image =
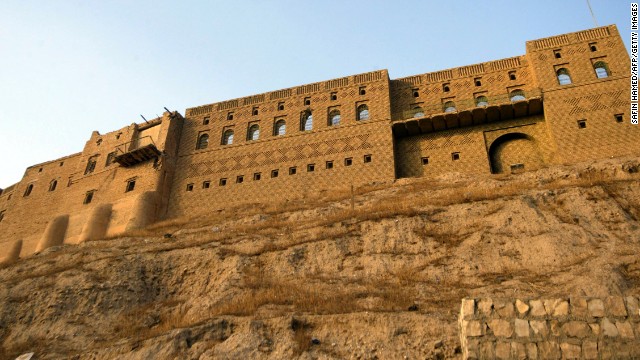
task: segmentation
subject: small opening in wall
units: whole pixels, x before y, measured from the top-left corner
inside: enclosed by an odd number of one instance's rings
[[[353,162],[353,159],[351,158],[345,158],[344,163],[345,166],[351,166]]]
[[[0,222],[2,221],[4,217],[5,211],[0,211]]]
[[[253,176],[253,180],[256,181],[262,180],[261,179],[261,173],[257,172],[258,173],[254,173]]]
[[[244,180],[244,176],[243,175],[239,175],[238,177],[237,175],[236,182],[236,183],[241,184],[239,183],[243,183]]]
[[[454,160],[455,161],[460,159],[460,154],[459,152],[456,152],[452,153],[452,160]]]
[[[85,196],[83,203],[83,204],[87,204],[91,203],[94,193],[94,191],[90,191],[86,193]]]
[[[280,102],[279,104],[278,102],[278,108],[277,106],[278,111],[283,111],[285,108],[284,102]]]
[[[43,168],[41,168],[43,167],[39,168],[38,172],[42,172]]]
[[[135,178],[127,181],[126,188],[125,192],[129,192],[134,190],[136,182]]]
[[[278,177],[279,171],[276,169],[271,171],[271,176],[272,178],[276,178]]]
[[[229,112],[227,115],[227,120],[233,120],[234,116],[233,112]]]
[[[333,167],[333,161],[326,161],[325,168],[328,169],[332,169]]]
[[[554,50],[553,53],[554,53],[554,57],[557,59],[561,58],[562,57],[561,54],[560,50]]]
[[[579,128],[582,129],[586,128],[586,120],[578,120],[577,123]]]
[[[330,99],[333,101],[337,100],[338,96],[337,97],[337,92],[332,92],[330,96]]]
[[[422,165],[428,165],[429,163],[429,157],[422,157],[421,160]]]
[[[366,95],[366,87],[360,87],[359,90],[359,95]]]
[[[512,80],[516,80],[516,73],[515,71],[511,71],[507,74],[509,75],[509,79]]]
[[[308,164],[307,167],[307,172],[314,172],[315,170],[315,164]]]
[[[255,116],[257,116],[259,113],[259,109],[256,107],[254,107],[252,111],[252,115]]]
[[[64,164],[64,162],[60,162],[59,166],[62,167]]]
[[[210,121],[210,117],[204,117],[203,121],[203,125],[208,125]]]
[[[443,91],[445,92],[449,92],[450,90],[449,84],[443,84]]]
[[[297,171],[297,168],[295,167],[290,167],[289,170],[289,175],[295,175]]]
[[[418,89],[414,89],[412,90],[413,96],[413,97],[417,97],[415,98],[419,97],[419,91]]]
[[[591,53],[592,52],[596,52],[597,50],[597,48],[596,43],[590,43],[589,45]]]
[[[219,186],[226,186],[227,184],[227,178],[221,178],[219,181]]]
[[[23,196],[26,197],[30,195],[33,189],[33,184],[28,184],[26,188]]]
[[[193,191],[194,185],[193,183],[190,183],[186,185],[186,191]]]
[[[519,164],[511,164],[510,167],[511,173],[516,173],[523,172],[525,168],[525,165],[521,163],[517,163]]]
[[[475,78],[474,81],[474,83],[476,87],[480,87],[482,85],[481,80],[481,78]]]
[[[204,181],[202,184],[202,188],[205,189],[211,188],[210,187],[210,181]]]
[[[616,120],[618,123],[622,123],[623,121],[623,114],[617,114],[615,115],[614,115]]]
[[[372,160],[372,155],[368,154],[366,154],[365,156],[364,154],[363,162],[366,163],[370,163]]]
[[[56,189],[57,185],[57,179],[56,181],[55,179],[50,182],[49,191],[54,191]]]
[[[120,139],[121,133],[119,133],[116,135],[116,139]]]
[[[304,104],[305,106],[309,106],[311,103],[311,99],[310,97],[306,97],[305,99],[304,97]]]

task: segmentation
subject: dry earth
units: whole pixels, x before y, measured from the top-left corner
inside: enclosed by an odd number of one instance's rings
[[[400,359],[461,358],[456,320],[461,297],[522,297],[640,295],[640,159],[628,157],[568,166],[551,167],[518,175],[476,177],[454,174],[432,179],[408,179],[356,189],[353,197],[348,191],[274,206],[249,205],[164,222],[126,236],[49,249],[0,269],[0,359],[13,359],[22,353],[35,352],[34,359],[316,359]]]

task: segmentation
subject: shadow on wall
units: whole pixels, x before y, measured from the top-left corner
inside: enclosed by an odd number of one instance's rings
[[[489,151],[489,156],[492,175],[507,172],[518,172],[540,168],[544,163],[542,156],[538,148],[538,144],[534,138],[527,134],[515,132],[503,135],[497,138],[491,145]]]

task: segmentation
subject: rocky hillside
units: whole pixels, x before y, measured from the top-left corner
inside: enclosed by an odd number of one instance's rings
[[[457,317],[462,297],[514,297],[640,295],[640,159],[620,158],[565,167],[553,167],[518,175],[474,177],[455,174],[433,179],[405,179],[386,184],[376,184],[346,192],[277,205],[250,205],[164,222],[128,236],[48,249],[0,269],[0,359],[13,359],[22,353],[35,352],[34,359],[316,359],[436,359],[460,357]]]

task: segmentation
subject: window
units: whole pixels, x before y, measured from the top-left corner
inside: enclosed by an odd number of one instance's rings
[[[622,123],[623,121],[623,114],[617,114],[613,116],[615,117],[615,118],[618,123]]]
[[[105,162],[105,167],[107,167],[111,165],[115,160],[116,154],[116,152],[111,152],[107,155],[106,164]]]
[[[227,178],[221,178],[219,181],[219,186],[226,186],[227,184]]]
[[[486,96],[478,96],[476,99],[476,106],[481,107],[485,107],[489,105],[488,100]]]
[[[332,169],[333,167],[333,161],[326,161],[325,166],[326,169]]]
[[[252,111],[252,115],[255,116],[257,116],[259,112],[259,111],[258,107],[253,107]]]
[[[579,120],[577,121],[578,127],[579,129],[583,129],[586,128],[586,120]]]
[[[64,164],[64,162],[60,162],[59,166],[62,167]]]
[[[450,86],[449,86],[450,84],[449,83],[445,83],[444,85],[443,83],[443,92],[449,92],[450,90]]]
[[[554,57],[558,59],[561,58],[561,54],[560,50],[554,50],[553,53],[554,53]]]
[[[352,158],[345,158],[344,163],[345,166],[351,166],[352,164],[352,160],[353,162]]]
[[[271,177],[273,178],[277,178],[279,174],[279,172],[276,168],[275,170],[272,170],[271,173]]]
[[[453,154],[452,152],[452,160],[459,160],[460,158],[460,154],[458,152],[454,152]]]
[[[307,172],[314,172],[315,170],[315,164],[308,164],[307,167]]]
[[[334,110],[330,110],[328,118],[328,124],[329,126],[333,126],[340,125],[341,115],[340,116],[340,111],[336,109],[332,109]]]
[[[508,73],[510,81],[511,80],[516,80],[516,72],[514,71],[509,71]]]
[[[286,134],[286,121],[281,119],[275,122],[274,129],[274,136],[282,136]]]
[[[38,172],[42,172],[43,168],[41,168],[43,167],[39,168]]]
[[[202,186],[203,189],[207,189],[210,188],[210,181],[203,181]]]
[[[597,78],[606,78],[610,75],[607,64],[603,61],[599,61],[594,64],[594,69],[596,73]]]
[[[596,52],[597,50],[597,43],[590,43],[589,46],[591,52]]]
[[[524,171],[525,165],[521,163],[517,163],[519,164],[511,164],[510,167],[511,173],[516,173]]]
[[[83,204],[87,204],[91,203],[95,192],[94,190],[87,192],[84,199]]]
[[[560,85],[567,85],[572,83],[569,73],[569,71],[565,68],[561,68],[556,71],[557,78]]]
[[[301,114],[301,131],[311,131],[313,128],[313,119],[312,114],[310,111],[306,111]]]
[[[208,125],[210,122],[210,117],[204,117],[203,122],[202,124],[204,125]]]
[[[239,183],[243,183],[244,180],[244,176],[243,175],[239,175],[238,177],[237,175],[236,182],[236,183],[241,184]]]
[[[277,107],[278,111],[283,111],[285,109],[285,105],[284,102],[279,102]]]
[[[247,133],[247,140],[250,141],[254,141],[259,139],[259,132],[260,132],[258,124],[254,124],[250,126]]]
[[[295,167],[290,167],[289,170],[289,175],[295,175],[297,171],[297,168]]]
[[[254,173],[253,176],[253,180],[256,181],[262,180],[261,179],[261,173],[257,172],[258,173]]]
[[[428,165],[429,163],[429,157],[422,157],[421,160],[422,165]]]
[[[452,101],[446,101],[443,106],[445,114],[446,113],[448,113],[457,111],[455,105],[456,104]]]
[[[208,147],[209,139],[209,135],[206,133],[204,133],[199,136],[196,147],[197,150],[202,149],[204,149]]]
[[[512,102],[514,102],[524,100],[526,99],[525,95],[523,91],[519,89],[518,89],[511,91],[510,96],[511,103]]]
[[[421,107],[417,106],[412,109],[413,113],[413,117],[415,118],[424,117],[425,115],[423,110]]]
[[[414,97],[416,98],[419,97],[419,89],[415,88],[417,89],[414,89],[412,90],[413,96]]]
[[[123,133],[119,133],[116,135],[116,139],[120,139],[120,138],[122,134]]]
[[[29,196],[31,193],[33,189],[33,184],[28,184],[23,195],[25,197]]]
[[[187,191],[193,191],[194,185],[193,183],[189,183],[188,185],[187,183],[186,190]]]
[[[227,116],[227,120],[233,120],[234,116],[234,113],[232,112],[228,112]]]
[[[372,160],[372,155],[368,154],[366,154],[365,156],[364,154],[363,162],[366,163],[370,163]]]
[[[55,190],[57,186],[57,179],[56,181],[55,179],[51,181],[49,187],[48,191],[50,191],[50,192]]]
[[[90,157],[87,163],[87,165],[84,174],[86,175],[93,172],[95,170],[97,159],[98,156],[96,155],[91,157]]]
[[[337,92],[333,92],[330,94],[330,98],[333,102],[334,101],[338,99]]]
[[[311,98],[309,97],[305,97],[304,100],[304,104],[305,106],[309,106],[311,103]]]
[[[481,80],[481,78],[475,78],[474,81],[474,83],[476,87],[480,87],[482,85]]]
[[[5,211],[3,210],[4,211],[0,211],[0,222],[2,221],[4,217]]]
[[[127,180],[126,188],[125,192],[129,192],[134,190],[136,182],[136,180],[134,179],[129,179],[131,180]]]
[[[223,134],[222,145],[229,145],[233,144],[234,133],[232,129],[226,129]]]
[[[359,88],[359,95],[366,95],[366,87],[363,86]]]
[[[365,120],[369,119],[369,110],[367,105],[366,104],[362,104],[358,106],[357,111],[357,116],[358,116],[357,120]]]

